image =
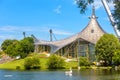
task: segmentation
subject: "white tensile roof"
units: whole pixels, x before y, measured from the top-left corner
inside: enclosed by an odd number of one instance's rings
[[[90,20],[87,26],[80,32],[68,38],[62,40],[56,41],[50,41],[40,40],[36,38],[34,37],[36,36],[31,36],[34,38],[34,42],[36,42],[33,44],[38,45],[46,45],[51,47],[51,53],[55,53],[55,52],[69,44],[70,44],[75,41],[79,39],[82,41],[86,41],[91,43],[96,44],[96,43],[102,35],[106,33],[101,27],[98,22],[97,19],[96,15],[95,14],[95,10],[93,7],[92,16],[91,15]]]

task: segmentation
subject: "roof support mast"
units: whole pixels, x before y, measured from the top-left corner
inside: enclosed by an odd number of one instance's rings
[[[101,0],[103,4],[108,16],[109,16],[109,20],[110,20],[116,34],[119,39],[120,37],[120,33],[118,29],[117,28],[117,24],[115,24],[115,21],[113,17],[109,7],[107,3],[107,0]]]
[[[50,34],[50,41],[52,41],[52,29],[49,30]]]

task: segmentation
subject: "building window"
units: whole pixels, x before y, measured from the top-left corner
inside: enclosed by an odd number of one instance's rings
[[[91,33],[94,33],[94,30],[92,28]]]

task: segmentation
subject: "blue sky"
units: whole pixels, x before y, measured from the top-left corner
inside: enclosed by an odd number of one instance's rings
[[[63,39],[73,35],[79,32],[86,27],[89,21],[88,17],[91,16],[92,5],[91,7],[90,5],[85,14],[80,14],[80,10],[75,3],[75,1],[73,0],[0,0],[0,45],[4,40],[9,39],[19,39],[17,40],[23,39],[23,32],[26,32],[26,36],[30,36],[32,34],[38,38],[38,39],[47,40],[49,41],[49,29],[52,29],[55,36],[56,36],[57,40]],[[101,26],[106,32],[115,34],[114,33],[113,26],[112,28],[110,21],[109,23],[108,17],[100,1],[102,0],[97,0],[94,4],[96,8],[96,14],[98,17],[98,21]],[[113,7],[110,3],[110,8],[112,9]]]

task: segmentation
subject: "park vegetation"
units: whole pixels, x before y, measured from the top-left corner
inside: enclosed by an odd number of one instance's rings
[[[53,54],[53,55],[50,56],[47,63],[48,67],[48,69],[64,69],[65,67],[65,60],[61,57]]]
[[[90,65],[90,61],[86,58],[88,57],[80,57],[79,60],[79,66],[81,67],[85,66],[89,67]]]
[[[40,69],[40,61],[38,57],[34,56],[32,57],[27,57],[24,62],[24,67],[26,70],[35,69]]]
[[[28,55],[34,51],[34,46],[33,42],[34,44],[33,38],[29,37],[27,37],[19,41],[18,40],[14,40],[8,39],[3,42],[1,46],[3,51],[11,57],[14,58],[18,56],[20,56],[20,58],[24,58]]]

